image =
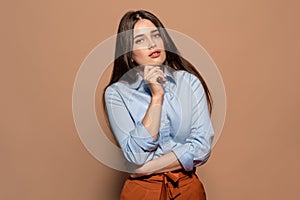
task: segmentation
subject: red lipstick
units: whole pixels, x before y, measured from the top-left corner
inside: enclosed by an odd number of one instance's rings
[[[159,50],[155,50],[157,51],[153,51],[150,55],[149,53],[149,57],[154,58],[156,58],[160,56],[160,51]]]

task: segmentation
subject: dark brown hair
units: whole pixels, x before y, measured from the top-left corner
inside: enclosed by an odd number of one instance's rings
[[[193,65],[181,56],[177,48],[169,35],[160,21],[156,16],[149,12],[144,10],[140,10],[136,11],[130,11],[125,14],[122,18],[119,24],[117,38],[116,37],[115,59],[111,78],[109,83],[105,89],[112,84],[116,82],[127,72],[137,66],[136,62],[131,62],[132,58],[133,40],[133,30],[135,25],[137,21],[141,19],[145,19],[149,20],[157,27],[159,31],[164,44],[164,46],[166,53],[166,59],[163,64],[176,70],[184,70],[189,72],[195,75],[201,82],[205,91],[206,96],[208,104],[209,112],[212,113],[212,99],[208,88],[204,80],[200,74]],[[104,95],[103,93],[103,105],[105,104]]]

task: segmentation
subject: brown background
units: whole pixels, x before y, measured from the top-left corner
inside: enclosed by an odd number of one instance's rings
[[[300,199],[299,187],[300,151],[299,141],[300,137],[300,100],[298,75],[300,71],[299,66],[299,33],[299,5],[298,1],[266,0],[241,1],[237,0],[221,1],[139,1],[72,1],[29,0],[25,1],[8,1],[1,4],[1,67],[0,88],[1,93],[0,174],[0,199],[11,200],[53,200],[112,200],[117,199],[124,175],[106,167],[91,156],[81,142],[76,132],[72,116],[72,90],[77,70],[85,57],[99,43],[116,32],[118,23],[122,15],[129,9],[146,9],[156,14],[168,28],[174,29],[186,34],[198,41],[209,53],[217,65],[223,77],[227,94],[227,114],[224,129],[210,159],[207,164],[198,169],[200,177],[204,183],[209,200],[229,199],[233,200],[268,199],[278,200],[285,199],[293,200]]]

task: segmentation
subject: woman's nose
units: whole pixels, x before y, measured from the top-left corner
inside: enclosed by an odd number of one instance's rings
[[[156,47],[156,43],[151,39],[149,39],[148,44],[148,48],[151,49],[155,48]]]

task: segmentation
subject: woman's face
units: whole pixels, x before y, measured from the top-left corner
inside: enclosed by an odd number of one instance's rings
[[[166,54],[164,48],[163,40],[162,39],[159,31],[157,27],[149,20],[145,19],[140,19],[142,20],[137,21],[134,27],[133,34],[133,48],[132,57],[135,62],[140,65],[153,65],[151,66],[159,65],[163,64],[166,58]]]

